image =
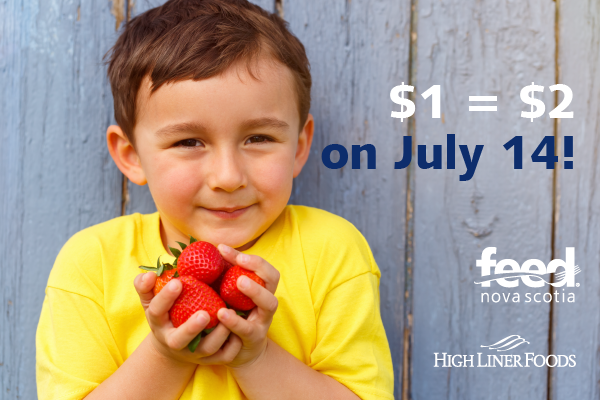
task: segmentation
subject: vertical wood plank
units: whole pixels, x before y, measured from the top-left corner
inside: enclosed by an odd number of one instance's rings
[[[0,132],[2,136],[2,152],[0,176],[2,220],[0,231],[0,250],[9,266],[0,269],[0,310],[2,321],[0,325],[0,397],[33,399],[37,397],[35,379],[35,334],[48,275],[58,251],[70,236],[80,229],[120,215],[121,178],[106,149],[105,131],[112,118],[112,98],[101,59],[115,39],[115,19],[110,13],[110,3],[105,1],[67,1],[45,0],[32,2],[7,1],[0,4],[0,82]]]
[[[150,192],[147,185],[140,186],[133,183],[124,178],[126,187],[124,202],[125,200],[124,214],[140,213],[144,214],[156,212],[156,208]],[[137,0],[129,2],[128,6],[129,8],[128,15],[132,18],[150,9],[161,5],[165,3],[165,0]]]
[[[473,283],[481,277],[481,270],[475,265],[485,247],[497,247],[496,260],[509,258],[521,263],[534,257],[548,263],[551,255],[553,170],[545,170],[545,165],[531,162],[531,154],[545,135],[553,135],[553,125],[547,114],[533,122],[520,117],[521,110],[530,110],[519,98],[521,88],[534,82],[547,87],[554,84],[554,2],[543,0],[481,2],[474,0],[418,0],[418,48],[416,138],[418,145],[427,145],[427,160],[432,161],[434,144],[443,145],[443,170],[415,168],[415,206],[414,333],[412,399],[546,399],[547,370],[543,368],[452,368],[434,367],[434,353],[462,354],[491,353],[479,346],[489,345],[512,334],[520,335],[530,342],[525,350],[518,348],[513,353],[547,354],[548,344],[549,304],[525,303],[524,293],[546,293],[549,288],[531,289],[522,284],[516,289],[505,289],[493,283],[489,290]],[[477,143],[484,147],[474,178],[467,182],[458,181],[466,169],[458,147],[452,151],[456,156],[456,170],[447,169],[446,134],[456,134],[456,145],[468,145],[471,155]],[[497,112],[469,112],[469,95],[498,95]],[[524,142],[524,165],[522,170],[513,170],[513,154],[501,146],[515,135],[522,135]],[[431,119],[431,99],[423,100],[419,95],[435,84],[442,85],[442,119]],[[481,295],[485,293],[520,293],[520,303],[481,303]],[[548,106],[554,102],[547,88],[542,98]]]
[[[141,186],[135,184],[131,182],[127,182],[127,190],[126,197],[125,214],[130,214],[138,212],[143,214],[146,213],[152,213],[156,211],[156,207],[153,200],[147,185]],[[134,17],[150,9],[161,5],[166,2],[163,0],[139,0],[130,6],[130,10],[129,14]],[[275,7],[275,0],[256,0],[251,2],[258,5],[266,10],[274,13]]]
[[[342,216],[350,221],[364,234],[372,249],[382,273],[381,286],[381,311],[391,349],[395,372],[395,391],[398,398],[402,373],[404,283],[406,190],[406,170],[394,170],[394,161],[399,161],[402,150],[402,136],[406,134],[406,125],[390,117],[393,104],[389,100],[390,90],[402,81],[408,81],[410,1],[397,2],[356,0],[310,1],[287,0],[283,3],[285,19],[290,23],[291,30],[305,45],[310,62],[313,81],[311,111],[315,118],[315,134],[312,151],[305,169],[295,181],[291,203],[318,207]],[[373,144],[376,149],[376,170],[366,169],[366,153],[362,153],[360,170],[351,170],[351,160],[343,169],[331,170],[322,165],[321,154],[324,148],[331,143],[343,144],[351,155],[351,145]]]
[[[596,399],[600,397],[600,313],[598,306],[600,299],[598,288],[600,283],[600,165],[598,155],[600,147],[600,4],[596,1],[559,1],[559,39],[559,82],[567,85],[573,90],[573,101],[566,111],[574,111],[574,119],[560,119],[558,127],[561,159],[558,180],[558,199],[555,248],[556,257],[564,259],[566,247],[575,247],[575,263],[582,271],[575,279],[582,286],[564,290],[576,293],[576,303],[560,303],[555,306],[553,325],[553,354],[575,354],[577,365],[573,368],[556,368],[552,370],[551,379],[552,399]],[[563,162],[564,136],[573,136],[574,140],[573,170],[564,170]]]

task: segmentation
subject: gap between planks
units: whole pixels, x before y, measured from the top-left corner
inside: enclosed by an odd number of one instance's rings
[[[413,317],[413,278],[414,256],[414,201],[415,175],[413,163],[407,167],[406,214],[406,223],[405,230],[406,234],[405,245],[405,266],[404,311],[404,325],[401,388],[401,400],[412,400],[411,383],[412,377]],[[416,86],[417,66],[417,44],[418,0],[411,0],[410,31],[410,39],[408,63],[408,75],[409,85]],[[408,119],[407,134],[412,137],[412,153],[414,158],[416,146],[416,123],[415,118]],[[414,103],[416,92],[409,92],[409,97]]]
[[[552,215],[551,219],[552,223],[551,230],[551,251],[550,260],[555,259],[557,254],[556,249],[556,232],[558,223],[559,209],[560,205],[558,199],[559,193],[558,180],[558,176],[560,168],[560,162],[555,164],[552,179]],[[555,75],[555,84],[560,83],[560,68],[559,64],[560,48],[560,8],[561,4],[560,0],[554,0],[555,4],[554,23],[555,45],[554,63]],[[552,301],[549,308],[548,339],[548,354],[553,354],[554,348],[554,321],[555,307]],[[553,131],[555,147],[555,154],[560,154],[559,147],[560,146],[559,129],[560,119],[555,118],[553,122]],[[547,368],[547,400],[552,400],[554,396],[553,391],[553,373],[552,368]],[[554,91],[554,107],[557,107],[559,103],[558,94],[559,91]],[[551,275],[550,282],[554,283],[554,275]],[[552,287],[550,284],[548,292],[552,294]]]

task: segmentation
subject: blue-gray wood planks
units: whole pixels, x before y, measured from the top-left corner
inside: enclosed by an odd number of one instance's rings
[[[600,97],[600,7],[595,1],[501,1],[415,0],[411,53],[411,1],[282,0],[263,0],[254,2],[271,11],[279,10],[307,49],[313,72],[312,111],[317,125],[309,163],[295,183],[291,202],[323,208],[347,218],[367,237],[381,271],[381,310],[394,361],[396,397],[400,399],[547,399],[596,399],[600,394],[599,348],[600,222],[600,169],[598,165]],[[0,398],[35,399],[35,331],[48,274],[59,248],[76,231],[123,213],[155,211],[148,189],[125,182],[107,153],[105,142],[106,127],[113,122],[112,98],[101,58],[116,39],[115,22],[162,4],[163,0],[111,1],[7,1],[0,3],[0,209],[0,248],[6,265],[0,269]],[[481,275],[474,262],[488,246],[498,247],[497,258],[538,259],[564,258],[566,246],[576,246],[576,262],[581,268],[576,303],[481,304],[482,288],[473,282]],[[540,354],[577,354],[577,368],[536,368],[522,369],[433,368],[433,352],[469,354],[510,334],[518,334],[530,341],[527,350]],[[413,133],[417,144],[426,144],[430,160],[434,144],[446,145],[446,134],[455,134],[457,144],[486,145],[474,177],[469,183],[457,180],[465,169],[458,150],[456,170],[422,170],[413,165],[410,171],[392,169],[402,154],[402,136]],[[520,88],[533,82],[547,88],[542,96],[548,113],[555,101],[547,86],[563,82],[573,89],[574,120],[561,120],[556,127],[547,115],[532,122],[521,117]],[[352,145],[374,144],[377,150],[377,170],[366,170],[366,153],[362,153],[362,169],[327,170],[319,159],[324,146],[339,142],[350,151]],[[557,133],[560,154],[564,135],[575,136],[574,170],[562,170],[562,157],[556,177],[541,164],[531,163],[530,155],[543,136]],[[389,100],[389,90],[402,82],[415,84],[417,94],[414,130],[389,115],[399,108]],[[469,113],[468,95],[497,95],[497,113]],[[524,136],[524,170],[512,170],[512,154],[501,147],[514,135]],[[433,84],[441,84],[442,119],[431,119],[431,99],[423,100],[419,95]],[[548,288],[532,289],[522,286],[513,290],[492,290],[486,292],[548,292]],[[414,264],[414,282],[405,282],[406,267]],[[405,329],[413,335],[413,348],[406,347]],[[413,303],[408,309],[414,325],[406,324],[405,305]],[[407,222],[407,215],[414,216],[414,230]],[[410,351],[411,361],[404,359],[405,351]]]
[[[105,1],[88,2],[45,0],[41,1],[10,1],[0,3],[0,126],[1,143],[0,198],[1,217],[0,249],[5,265],[0,271],[0,399],[32,399],[37,398],[35,380],[35,333],[49,272],[60,248],[72,234],[86,227],[120,215],[122,177],[109,156],[105,142],[105,130],[112,120],[112,97],[101,58],[116,39],[115,22],[110,12],[110,3]]]
[[[573,170],[564,170],[561,157],[558,178],[558,195],[556,199],[555,257],[565,259],[565,247],[575,247],[575,263],[583,271],[575,278],[582,285],[576,289],[576,304],[560,303],[554,308],[553,322],[552,352],[556,354],[577,354],[577,368],[556,368],[551,372],[551,399],[600,399],[600,239],[600,166],[598,154],[600,150],[600,4],[596,1],[563,1],[558,14],[558,48],[559,82],[569,85],[575,95],[568,111],[574,111],[574,119],[561,119],[558,125],[559,141],[559,154],[563,154],[564,136],[574,136],[574,158],[567,158],[574,162]]]
[[[544,136],[553,134],[553,124],[547,115],[532,122],[519,116],[525,108],[519,97],[521,87],[535,83],[546,87],[555,83],[554,2],[542,0],[481,2],[476,0],[420,0],[418,5],[417,54],[418,63],[416,90],[420,94],[436,83],[441,85],[443,118],[431,119],[430,101],[418,97],[416,119],[416,142],[427,145],[429,161],[433,156],[432,144],[442,144],[445,155],[447,134],[456,134],[456,145],[467,145],[472,155],[476,144],[485,145],[474,177],[469,182],[460,182],[459,177],[466,169],[457,147],[455,169],[416,169],[415,186],[414,334],[412,387],[414,399],[546,399],[547,368],[434,368],[434,353],[463,354],[491,353],[480,349],[515,333],[530,342],[526,351],[547,355],[550,306],[546,303],[524,304],[526,292],[547,292],[547,288],[532,289],[522,285],[512,290],[501,288],[495,283],[487,290],[473,283],[481,277],[481,269],[475,265],[485,247],[497,247],[496,259],[515,259],[520,263],[533,257],[549,263],[551,255],[553,172],[540,163],[533,164],[529,156]],[[501,146],[516,135],[524,137],[524,169],[514,171],[512,154]],[[497,96],[498,112],[469,112],[469,96]],[[521,302],[496,303],[481,301],[483,292],[519,293]],[[552,97],[547,88],[542,99],[552,105]]]

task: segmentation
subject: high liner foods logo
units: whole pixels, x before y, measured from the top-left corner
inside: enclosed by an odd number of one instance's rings
[[[581,272],[580,268],[574,264],[575,254],[575,247],[566,247],[566,260],[558,259],[552,260],[547,266],[541,260],[533,259],[527,260],[522,265],[511,259],[495,260],[491,258],[496,252],[496,247],[488,247],[483,250],[481,258],[476,261],[476,265],[481,268],[481,279],[474,282],[484,288],[490,288],[493,284],[505,288],[517,288],[521,282],[531,288],[538,288],[549,286],[556,289],[548,292],[524,293],[523,303],[533,302],[537,303],[564,302],[575,303],[575,294],[564,289],[577,287],[581,284],[575,282],[575,275]],[[481,296],[481,302],[493,303],[504,302],[521,303],[521,293],[515,292],[491,293],[483,292]]]
[[[434,353],[434,367],[449,368],[462,368],[466,367],[487,368],[506,367],[513,368],[548,367],[553,368],[576,367],[576,356],[572,354],[570,355],[541,355],[530,352],[526,352],[522,354],[496,354],[512,350],[521,346],[526,347],[530,342],[526,340],[518,335],[510,335],[491,345],[482,345],[479,347],[497,351],[495,354],[484,354],[479,352],[475,355],[470,355],[439,353]]]

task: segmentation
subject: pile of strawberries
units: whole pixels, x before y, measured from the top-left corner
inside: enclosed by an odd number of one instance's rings
[[[211,318],[204,331],[193,340],[188,347],[190,351],[194,352],[202,336],[210,332],[218,323],[217,313],[220,308],[233,308],[240,315],[246,316],[246,311],[250,310],[256,306],[251,299],[239,291],[237,287],[237,280],[241,275],[245,275],[265,288],[265,282],[253,272],[231,264],[224,260],[216,247],[210,243],[196,240],[191,236],[189,245],[179,242],[181,249],[169,248],[176,258],[174,264],[162,263],[158,258],[156,267],[139,266],[144,270],[156,272],[157,278],[153,291],[156,296],[171,279],[179,279],[182,285],[182,291],[169,311],[170,317],[174,326],[178,327],[188,320],[196,311],[205,310]]]

